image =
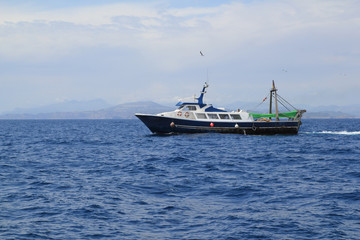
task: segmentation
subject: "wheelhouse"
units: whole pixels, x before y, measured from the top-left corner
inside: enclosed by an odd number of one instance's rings
[[[185,118],[198,120],[217,121],[230,121],[228,122],[239,121],[250,120],[249,115],[245,112],[242,111],[234,112],[235,111],[229,112],[224,109],[214,107],[210,104],[199,103],[184,102],[180,102],[175,105],[179,107],[174,112],[176,113],[176,117],[181,118]]]
[[[178,108],[179,111],[196,111],[200,110],[200,107],[198,105],[194,104],[181,104]]]

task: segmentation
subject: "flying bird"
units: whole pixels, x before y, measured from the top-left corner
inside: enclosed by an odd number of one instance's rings
[[[200,51],[201,56],[204,56],[204,54]]]

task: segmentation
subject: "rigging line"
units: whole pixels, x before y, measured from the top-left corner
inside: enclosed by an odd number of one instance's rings
[[[279,100],[278,98],[278,102],[285,108],[289,111],[292,111],[286,106],[285,105],[280,98]]]
[[[287,101],[281,97],[279,98],[278,99],[279,103],[281,103],[281,105],[287,109],[289,111],[291,111],[290,107],[291,105],[287,103],[288,104],[283,103]]]
[[[254,110],[260,106],[260,105],[266,101],[269,96],[269,94],[263,99],[264,100],[260,103],[254,108],[252,109]]]
[[[286,100],[279,95],[277,96],[279,97],[289,105],[296,110],[299,110],[296,108],[292,105]]]
[[[295,107],[290,104],[287,100],[280,96],[278,97],[289,106],[290,106],[295,109],[297,109]]]

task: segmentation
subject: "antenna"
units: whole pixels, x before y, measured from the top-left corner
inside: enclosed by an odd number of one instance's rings
[[[206,70],[206,82],[209,83],[209,78],[208,67]]]
[[[206,69],[206,83],[207,83],[211,82],[209,80],[209,70],[207,66]],[[205,55],[201,50],[200,53],[201,57],[205,57]]]

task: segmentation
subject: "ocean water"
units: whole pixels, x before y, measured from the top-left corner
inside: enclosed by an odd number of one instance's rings
[[[227,134],[188,134],[168,136],[155,136],[138,120],[0,120],[0,239],[360,239],[360,119],[326,120],[305,120],[297,136],[250,136]]]

